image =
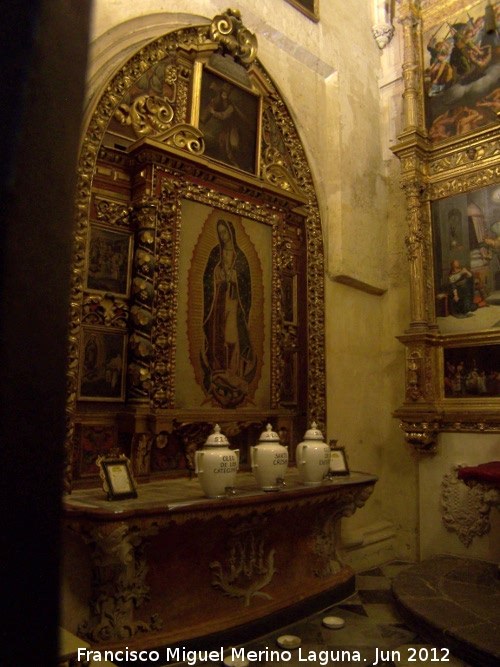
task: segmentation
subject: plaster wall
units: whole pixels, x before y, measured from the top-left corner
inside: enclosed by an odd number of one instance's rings
[[[388,149],[401,129],[400,34],[381,52],[372,35],[373,3],[363,0],[321,0],[319,23],[314,23],[284,0],[242,0],[236,5],[246,26],[258,35],[258,58],[273,79],[289,107],[303,142],[315,183],[322,218],[326,260],[326,284],[327,438],[337,438],[347,451],[351,468],[379,475],[376,490],[361,512],[344,521],[345,543],[351,547],[347,555],[354,567],[370,566],[396,557],[413,560],[417,553],[417,463],[391,413],[401,403],[404,387],[404,350],[395,337],[407,327],[409,295],[407,266],[404,248],[405,208],[399,185],[399,162]],[[87,117],[107,80],[141,45],[183,25],[207,23],[227,5],[207,0],[169,1],[167,13],[161,0],[95,0],[91,38]],[[368,291],[339,283],[345,278]]]

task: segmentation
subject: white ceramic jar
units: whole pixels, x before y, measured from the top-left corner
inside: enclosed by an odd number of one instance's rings
[[[324,478],[329,472],[331,451],[329,445],[325,443],[321,431],[317,429],[317,424],[313,422],[311,429],[307,430],[304,436],[304,440],[296,447],[296,462],[300,480],[303,484],[312,486],[321,484]]]
[[[272,426],[268,424],[265,431],[261,435],[257,445],[251,447],[251,468],[258,484],[261,489],[267,491],[273,491],[278,490],[284,486],[284,480],[288,465],[288,448],[280,444],[278,433],[272,430]]]
[[[227,437],[221,433],[220,425],[216,424],[213,434],[209,435],[203,449],[195,452],[195,469],[201,486],[206,496],[210,498],[214,498],[226,495],[234,486],[239,465],[239,450],[230,449]]]

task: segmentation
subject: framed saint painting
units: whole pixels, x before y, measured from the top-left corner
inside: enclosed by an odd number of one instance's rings
[[[203,133],[205,144],[205,155],[227,165],[254,174],[257,169],[257,161],[260,127],[261,98],[253,92],[227,79],[205,67],[202,74],[199,115],[199,128]]]
[[[115,294],[125,297],[129,297],[131,263],[132,235],[124,231],[107,229],[97,225],[91,225],[89,232],[86,287],[89,291],[95,291]]]
[[[125,372],[127,336],[123,331],[111,331],[103,327],[83,327],[81,337],[82,353],[80,363],[78,394],[78,400],[95,401],[123,401],[125,397]]]
[[[432,214],[434,257],[434,276],[437,320],[441,334],[468,333],[489,330],[500,331],[500,185],[492,185],[478,190],[462,193],[433,202],[431,208]]]

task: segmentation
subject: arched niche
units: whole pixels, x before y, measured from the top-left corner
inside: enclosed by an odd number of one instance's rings
[[[311,420],[325,428],[324,265],[321,223],[314,187],[304,151],[286,104],[257,57],[257,39],[243,24],[238,12],[227,11],[206,24],[175,29],[142,47],[110,79],[95,105],[84,132],[78,174],[68,377],[68,420],[66,488],[96,481],[95,457],[114,450],[130,456],[134,474],[140,480],[156,475],[178,475],[193,470],[193,455],[217,422],[240,453],[242,466],[248,465],[248,449],[270,421],[292,453]]]

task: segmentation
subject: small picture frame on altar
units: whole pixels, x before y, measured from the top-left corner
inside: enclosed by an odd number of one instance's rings
[[[131,472],[129,459],[124,454],[117,457],[98,457],[97,464],[99,467],[101,479],[103,480],[103,489],[107,494],[108,500],[119,500],[133,498],[137,498],[136,486],[133,478]]]
[[[336,475],[349,475],[349,469],[346,455],[345,450],[343,447],[332,446],[330,442],[331,449],[330,458],[329,475],[333,476]]]

